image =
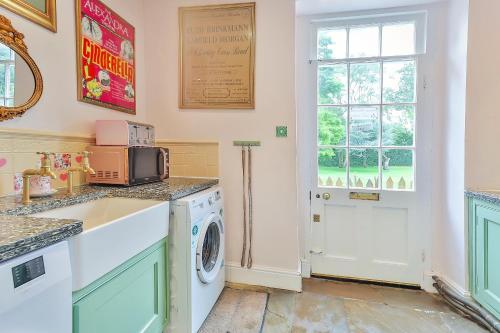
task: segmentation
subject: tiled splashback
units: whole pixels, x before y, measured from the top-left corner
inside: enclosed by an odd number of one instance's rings
[[[53,168],[58,178],[52,182],[54,188],[66,187],[67,167],[76,166],[81,162],[80,152],[85,150],[87,146],[95,143],[94,138],[81,136],[64,135],[55,133],[48,133],[14,130],[0,130],[0,196],[7,195],[15,193],[15,183],[19,188],[19,179],[23,170],[38,167],[40,159],[36,152],[44,151],[55,152],[57,156],[53,157]],[[218,160],[218,143],[214,142],[171,142],[167,140],[161,140],[157,144],[170,149],[170,176],[217,177],[219,173]],[[75,186],[84,183],[86,177],[81,174],[75,174],[74,179]]]
[[[64,187],[67,176],[66,169],[72,165],[77,165],[81,160],[81,155],[78,153],[84,150],[88,145],[93,143],[94,139],[89,137],[85,137],[26,131],[0,130],[0,195],[6,195],[15,193],[15,185],[17,177],[17,189],[19,186],[19,179],[23,170],[30,168],[35,168],[39,167],[40,156],[35,153],[45,151],[57,153],[53,160],[53,167],[57,177],[53,182],[53,187]],[[84,175],[79,176],[75,175],[74,180],[75,185],[80,184],[84,181]]]
[[[170,175],[175,176],[212,177],[219,177],[219,146],[217,142],[176,142],[164,140],[157,140],[157,145],[162,147],[169,148],[170,156]]]

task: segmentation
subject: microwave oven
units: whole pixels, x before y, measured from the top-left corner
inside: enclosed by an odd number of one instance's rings
[[[94,184],[109,184],[130,186],[135,185],[157,182],[169,177],[169,154],[168,149],[157,147],[134,147],[112,146],[92,146],[87,149],[90,153],[89,158],[90,165],[95,171],[94,175],[87,174],[87,182]]]

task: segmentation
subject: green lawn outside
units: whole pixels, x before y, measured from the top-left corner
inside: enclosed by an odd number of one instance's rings
[[[412,167],[399,166],[391,166],[389,170],[383,170],[383,175],[384,183],[390,176],[396,185],[402,177],[408,185],[413,182],[413,176]],[[375,178],[378,177],[378,169],[375,167],[362,168],[364,167],[354,167],[350,169],[350,177],[354,182],[354,178],[359,179],[365,184],[370,179],[374,182]],[[333,179],[335,184],[339,178],[344,182],[346,175],[346,168],[329,167],[319,166],[319,176],[325,183],[329,176]]]

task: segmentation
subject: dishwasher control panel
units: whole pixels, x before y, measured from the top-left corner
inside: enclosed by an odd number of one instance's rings
[[[14,288],[17,288],[45,274],[45,268],[44,264],[43,255],[18,265],[12,268],[12,273],[14,285]]]

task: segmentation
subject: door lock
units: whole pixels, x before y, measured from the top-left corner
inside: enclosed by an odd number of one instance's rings
[[[329,200],[331,197],[330,193],[323,193],[322,198],[325,200]]]

